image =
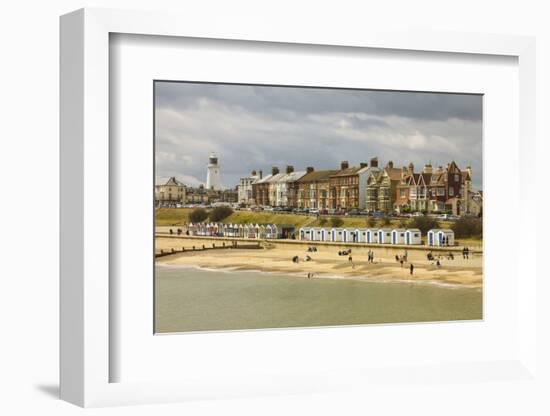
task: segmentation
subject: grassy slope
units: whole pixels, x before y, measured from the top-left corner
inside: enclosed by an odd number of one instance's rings
[[[235,223],[242,224],[247,223],[270,224],[281,224],[299,227],[307,224],[313,226],[319,226],[319,220],[312,216],[285,214],[277,214],[266,212],[236,211],[222,222],[227,223]],[[184,208],[161,208],[156,210],[156,226],[174,226],[183,225],[189,222],[188,216],[192,209]],[[368,227],[366,217],[362,218],[350,218],[342,217],[344,222],[343,227]],[[399,227],[401,220],[392,220],[392,223],[387,227],[392,228]],[[451,223],[446,221],[440,221],[441,228],[449,228]],[[375,227],[382,227],[382,221],[377,220]],[[330,219],[329,218],[324,227],[331,227]]]

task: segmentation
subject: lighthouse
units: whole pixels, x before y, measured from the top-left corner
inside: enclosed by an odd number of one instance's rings
[[[206,188],[212,190],[217,190],[215,191],[221,190],[220,171],[218,163],[218,157],[212,152],[209,157],[209,162],[207,166],[207,173]]]

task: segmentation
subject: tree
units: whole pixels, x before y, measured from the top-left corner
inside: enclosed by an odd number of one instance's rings
[[[343,225],[343,221],[342,218],[336,217],[332,217],[330,220],[332,227],[337,228],[342,226]]]
[[[482,219],[474,217],[462,217],[451,224],[451,228],[455,234],[455,237],[460,238],[468,238],[472,237],[477,238],[482,238]]]
[[[416,228],[420,230],[425,235],[429,230],[439,228],[439,223],[435,218],[426,216],[421,216],[419,217],[415,217],[408,222],[408,228]]]
[[[326,225],[327,221],[327,219],[323,217],[319,219],[319,225],[322,227]]]
[[[193,223],[198,223],[203,221],[207,219],[208,218],[208,214],[206,210],[202,208],[195,208],[189,215],[189,221]]]
[[[223,220],[229,216],[233,213],[233,210],[229,207],[225,206],[221,206],[215,208],[210,212],[209,217],[212,222],[218,222]]]
[[[384,216],[382,220],[382,224],[385,226],[389,225],[391,224],[391,220],[388,216]]]
[[[371,217],[367,219],[367,225],[370,229],[371,228],[375,227],[376,223],[376,220],[372,217]]]

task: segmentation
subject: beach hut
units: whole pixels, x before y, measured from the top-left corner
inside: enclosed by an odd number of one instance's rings
[[[448,229],[441,229],[437,232],[436,236],[436,240],[437,240],[439,246],[454,246],[454,233],[452,230]]]
[[[436,236],[440,229],[432,229],[428,231],[427,236],[427,240],[428,246],[434,246],[438,245],[436,242]]]
[[[405,244],[410,245],[420,245],[421,243],[421,231],[418,229],[407,229],[405,232]]]
[[[344,232],[343,236],[345,237],[344,241],[354,243],[359,242],[359,234],[356,229],[350,228],[344,230]]]
[[[406,230],[404,229],[398,228],[400,229],[396,229],[392,230],[391,235],[391,243],[394,244],[404,244],[405,242],[405,234]]]
[[[314,227],[310,229],[310,241],[318,241],[320,237],[320,228],[316,227]]]
[[[343,233],[344,229],[342,228],[332,228],[330,232],[330,241],[335,242],[341,242],[343,237]]]
[[[261,239],[265,239],[266,237],[266,226],[262,225],[259,225],[257,228],[257,235],[256,237]]]
[[[358,229],[355,229],[355,233],[357,237],[357,241],[355,242],[362,243],[366,243],[367,241],[367,233],[368,229],[362,228]]]
[[[300,228],[300,240],[305,241],[310,241],[311,239],[311,228]]]
[[[276,234],[274,238],[273,233],[273,226],[270,224],[269,224],[265,226],[265,238],[268,239],[276,238]]]
[[[391,234],[392,230],[387,228],[385,228],[377,230],[376,237],[376,242],[379,244],[390,244],[391,242]]]
[[[327,237],[329,233],[323,228],[314,228],[313,231],[312,240],[317,241],[322,241],[320,242],[326,241]]]

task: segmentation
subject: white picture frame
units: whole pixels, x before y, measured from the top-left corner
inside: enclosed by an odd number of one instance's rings
[[[396,378],[406,381],[406,370],[383,368],[360,372],[347,368],[334,369],[331,378],[300,377],[283,367],[280,374],[235,381],[235,374],[219,373],[215,379],[195,377],[176,381],[112,382],[111,364],[119,358],[110,347],[110,338],[114,337],[110,323],[111,294],[115,289],[108,278],[113,264],[109,257],[110,227],[114,219],[110,214],[110,172],[113,168],[109,150],[109,35],[115,33],[314,45],[330,45],[334,47],[375,48],[458,54],[504,55],[517,58],[519,70],[519,186],[521,225],[530,241],[536,241],[536,228],[529,226],[529,207],[535,192],[528,176],[529,164],[535,157],[535,43],[533,38],[502,35],[383,31],[372,28],[329,34],[322,30],[310,30],[306,33],[274,25],[241,25],[237,33],[230,22],[218,21],[216,25],[207,26],[184,15],[97,9],[83,9],[64,16],[61,20],[61,337],[61,398],[83,407],[191,400],[196,398],[241,397],[268,394],[321,392],[347,389],[352,385],[387,383]],[[532,252],[525,245],[518,248],[517,259],[523,270],[517,293],[517,350],[506,359],[465,363],[443,363],[438,366],[418,364],[416,378],[422,380],[433,379],[435,373],[443,379],[479,382],[487,378],[519,381],[536,377],[536,286],[537,272]],[[327,330],[327,339],[338,335]],[[484,371],[483,378],[472,375]],[[353,380],[343,384],[342,379]]]

